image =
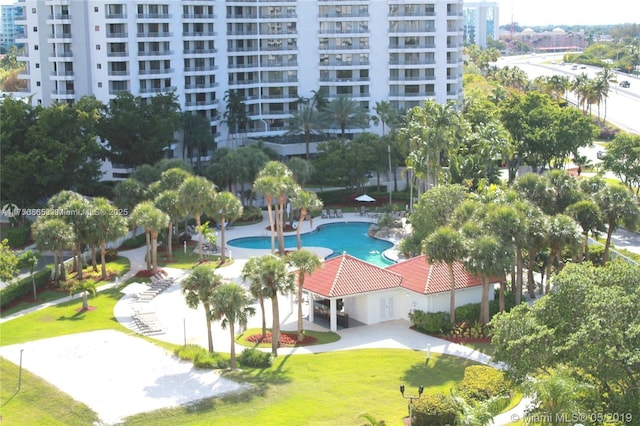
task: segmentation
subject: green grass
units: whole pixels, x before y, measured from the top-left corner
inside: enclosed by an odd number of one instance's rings
[[[199,263],[199,254],[194,251],[194,246],[188,246],[186,255],[183,249],[179,248],[173,251],[171,261],[167,261],[164,252],[162,255],[158,254],[158,265],[163,266],[180,269],[191,269]],[[218,255],[211,255],[209,256],[205,256],[208,265],[215,269],[221,267],[219,264],[220,256]],[[234,262],[227,256],[224,267]]]
[[[492,344],[490,343],[484,343],[478,342],[476,343],[463,343],[463,345],[474,349],[486,355],[491,356],[493,355],[494,348]]]
[[[407,401],[402,398],[398,389],[400,384],[405,384],[408,389],[416,389],[421,385],[425,386],[425,392],[448,392],[453,385],[462,379],[464,368],[475,363],[469,360],[450,356],[432,355],[430,363],[425,365],[424,352],[398,349],[369,349],[289,356],[279,356],[270,369],[249,369],[225,373],[225,377],[241,382],[252,383],[252,389],[240,394],[204,400],[193,406],[168,409],[133,416],[125,423],[129,425],[195,425],[199,424],[268,425],[296,424],[313,425],[361,425],[364,421],[357,417],[366,411],[379,420],[385,420],[388,426],[402,425],[402,418],[407,415]]]
[[[95,423],[98,419],[95,413],[84,404],[78,402],[45,381],[23,369],[20,389],[18,392],[19,372],[19,367],[5,359],[0,358],[0,407],[0,418],[3,425],[58,425],[62,426],[71,425],[90,425]]]
[[[11,315],[22,310],[27,309],[65,297],[70,294],[66,291],[58,291],[47,290],[37,293],[38,301],[28,301],[22,302],[9,309],[3,309],[1,315],[3,318]]]
[[[267,348],[271,348],[271,343],[266,343],[256,344],[247,340],[248,337],[257,334],[261,334],[262,330],[261,328],[251,328],[246,330],[241,334],[237,336],[236,341],[239,345],[250,347]],[[316,344],[325,344],[334,342],[340,340],[340,336],[336,333],[330,332],[323,332],[308,330],[304,330],[305,335],[314,337],[318,340]],[[297,334],[297,330],[281,330],[282,332],[293,333]],[[271,328],[266,330],[270,332]]]

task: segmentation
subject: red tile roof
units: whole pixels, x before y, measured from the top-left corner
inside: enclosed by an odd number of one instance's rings
[[[304,288],[314,293],[327,298],[340,297],[399,287],[403,278],[400,275],[351,256],[347,254],[342,255],[325,261],[320,269],[305,278]]]
[[[389,266],[383,269],[346,254],[324,261],[321,268],[305,278],[304,288],[316,294],[328,298],[341,297],[401,287],[423,294],[432,294],[448,292],[450,288],[448,266],[442,262],[432,265],[427,262],[425,255],[415,257],[406,261]],[[467,272],[462,263],[458,262],[453,265],[456,284],[456,289],[461,289],[476,286],[481,284],[480,278]]]
[[[435,294],[449,291],[451,287],[450,284],[448,266],[444,263],[429,264],[425,255],[421,255],[410,259],[387,267],[386,269],[400,274],[403,278],[402,287],[423,294]],[[456,289],[461,289],[481,285],[480,277],[467,272],[464,266],[461,262],[456,262],[453,266]]]

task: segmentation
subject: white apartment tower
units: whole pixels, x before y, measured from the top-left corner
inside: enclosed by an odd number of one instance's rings
[[[401,111],[419,105],[429,98],[441,103],[462,99],[463,0],[98,0],[21,0],[15,4],[23,9],[22,19],[16,23],[24,27],[25,56],[18,59],[26,63],[25,79],[35,102],[47,105],[57,101],[71,102],[85,95],[94,95],[105,104],[120,91],[129,91],[135,95],[150,96],[167,91],[176,91],[182,109],[209,117],[219,147],[227,145],[227,132],[221,119],[226,107],[223,97],[227,90],[238,91],[245,96],[250,121],[246,129],[246,137],[276,136],[286,132],[286,121],[296,110],[298,97],[310,97],[313,90],[324,89],[329,99],[344,94],[358,101],[372,113],[376,102],[386,100]]]

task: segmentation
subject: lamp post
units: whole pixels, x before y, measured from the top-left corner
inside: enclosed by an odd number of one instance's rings
[[[424,390],[424,386],[419,386],[418,391],[418,396],[415,396],[405,395],[405,387],[404,385],[400,385],[400,391],[402,395],[405,399],[409,399],[408,409],[409,413],[409,423],[407,424],[411,425],[412,423],[412,404],[415,399],[419,399],[422,394]]]

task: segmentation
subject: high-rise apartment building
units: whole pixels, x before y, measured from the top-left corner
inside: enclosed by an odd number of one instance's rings
[[[135,95],[149,96],[168,91],[175,91],[183,110],[201,114],[209,119],[219,147],[227,145],[228,133],[221,118],[227,108],[223,99],[228,89],[244,96],[250,121],[244,130],[246,137],[274,136],[285,133],[287,120],[297,109],[299,97],[310,97],[313,91],[323,89],[330,100],[341,94],[349,96],[373,113],[376,101],[388,101],[399,110],[406,110],[431,98],[443,103],[449,100],[460,101],[462,94],[463,0],[120,0],[22,0],[15,4],[23,8],[24,37],[26,70],[24,76],[34,100],[46,105],[56,101],[73,101],[91,93],[104,103],[121,91],[129,91]]]
[[[16,45],[16,38],[22,37],[22,26],[15,24],[16,19],[21,19],[23,10],[21,7],[17,7],[13,5],[8,5],[4,4],[0,6],[0,46],[5,53],[12,45]]]

